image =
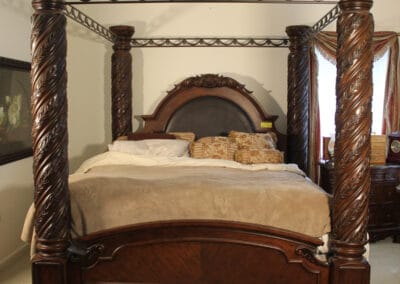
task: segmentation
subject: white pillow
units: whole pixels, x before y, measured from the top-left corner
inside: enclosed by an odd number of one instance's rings
[[[176,157],[188,156],[188,147],[190,142],[185,140],[175,139],[148,139],[144,140],[138,140],[134,141],[130,140],[117,140],[108,146],[109,151],[112,151],[128,153],[136,155],[151,155],[155,156]]]

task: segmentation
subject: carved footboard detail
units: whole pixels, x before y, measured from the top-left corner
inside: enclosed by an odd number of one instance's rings
[[[103,246],[104,250],[97,260],[82,270],[82,278],[86,281],[99,281],[161,283],[296,283],[328,283],[329,268],[326,262],[318,260],[313,256],[318,245],[323,244],[318,239],[272,228],[240,223],[216,221],[172,221],[151,223],[122,228],[92,235],[79,241],[88,246]],[[118,270],[118,275],[112,272]]]

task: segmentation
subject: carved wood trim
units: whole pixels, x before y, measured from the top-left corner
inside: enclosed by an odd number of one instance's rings
[[[191,77],[190,77],[177,84],[157,106],[155,111],[150,115],[142,115],[141,117],[145,122],[143,132],[164,132],[171,117],[181,106],[182,106],[190,101],[200,97],[209,96],[211,92],[213,97],[218,97],[225,100],[230,101],[236,105],[240,106],[249,117],[253,123],[255,130],[261,132],[267,130],[261,128],[261,121],[270,121],[272,126],[269,130],[274,130],[280,135],[276,130],[273,124],[278,117],[266,114],[252,96],[250,91],[242,84],[231,78],[215,74],[205,74]]]
[[[124,264],[131,263],[136,266],[135,271],[141,271],[140,276],[148,270],[145,258],[153,257],[155,270],[150,273],[162,275],[171,271],[178,277],[183,277],[181,267],[175,263],[180,263],[183,250],[185,255],[190,256],[194,251],[190,249],[194,245],[201,248],[202,256],[207,256],[210,246],[214,246],[223,251],[225,247],[232,248],[224,253],[243,256],[259,260],[258,265],[250,266],[254,273],[260,269],[269,273],[265,275],[274,275],[275,263],[284,260],[286,271],[285,275],[290,275],[291,270],[300,265],[302,273],[313,275],[314,282],[306,283],[328,283],[328,272],[329,268],[327,262],[317,260],[314,256],[317,247],[323,243],[318,239],[308,236],[271,227],[237,222],[210,220],[176,220],[174,221],[163,221],[138,224],[102,231],[80,238],[79,242],[88,247],[98,246],[104,248],[95,262],[88,263],[83,272],[83,280],[88,281],[120,281],[139,282],[145,279],[150,282],[160,282],[155,280],[151,281],[145,276],[140,279],[132,273],[131,267]],[[237,281],[227,281],[231,283],[261,283],[263,282],[254,280],[249,272],[248,278]],[[274,254],[274,257],[267,262],[259,254],[268,251]],[[156,258],[162,255],[167,248],[169,264],[167,264]],[[220,261],[224,273],[230,269],[226,262]],[[109,273],[118,267],[120,274],[116,277]],[[252,253],[245,254],[233,252],[242,249]],[[196,270],[196,263],[191,263],[186,267]],[[185,283],[193,279],[188,278],[184,282],[175,280],[176,283]],[[217,253],[214,257],[222,257]],[[205,262],[203,268],[208,266]],[[201,259],[196,257],[196,261]],[[248,265],[245,269],[249,269]]]
[[[237,81],[231,78],[220,75],[214,74],[204,74],[201,75],[190,77],[184,80],[180,83],[176,85],[172,90],[168,91],[168,95],[184,90],[182,89],[197,88],[219,88],[226,87],[237,90],[240,92],[245,93],[251,94],[252,92],[245,87],[245,85],[241,84]]]
[[[339,4],[342,11],[337,23],[338,41],[337,61],[338,75],[336,92],[337,96],[335,158],[335,176],[332,231],[334,256],[333,261],[333,271],[332,275],[333,283],[369,283],[369,266],[363,257],[364,245],[367,241],[368,208],[370,184],[370,145],[372,86],[372,71],[373,53],[372,49],[373,19],[369,11],[372,6],[372,1],[365,0],[361,1],[342,0]],[[348,278],[351,271],[352,279]]]
[[[307,175],[309,168],[309,119],[309,98],[311,85],[310,78],[310,42],[312,34],[312,27],[304,26],[290,26],[285,30],[289,36],[290,40],[288,60],[288,100],[287,123],[287,152],[288,162],[296,163]]]
[[[32,29],[32,68],[31,72],[32,84],[32,110],[33,124],[32,128],[34,161],[33,166],[35,190],[34,194],[35,208],[35,228],[37,239],[35,261],[50,261],[66,258],[66,252],[70,236],[70,209],[68,185],[68,159],[67,146],[68,134],[67,130],[66,63],[66,20],[63,10],[65,1],[46,1],[36,0],[31,2],[34,9]]]
[[[335,154],[338,158],[335,162],[335,174],[336,179],[334,201],[334,238],[345,242],[364,243],[366,239],[368,196],[370,181],[370,140],[372,88],[372,67],[373,55],[372,48],[373,20],[367,9],[362,7],[363,1],[342,1],[341,5],[345,10],[339,19],[338,28],[338,77],[337,96],[336,133]],[[358,9],[352,9],[348,2],[359,2]],[[354,30],[348,29],[350,25]]]
[[[134,28],[129,26],[112,26],[110,28],[111,32],[117,36],[113,46],[114,52],[112,55],[112,136],[113,140],[120,136],[124,136],[131,132],[132,132],[132,57],[130,53],[131,46],[130,43],[131,38],[134,32]]]

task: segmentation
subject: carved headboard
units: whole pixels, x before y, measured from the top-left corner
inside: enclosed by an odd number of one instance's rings
[[[225,136],[232,130],[248,132],[264,132],[273,131],[277,133],[280,142],[278,146],[281,150],[285,150],[285,136],[277,131],[274,124],[277,116],[269,115],[265,113],[257,102],[251,95],[252,92],[246,89],[244,85],[231,78],[213,74],[205,74],[188,78],[176,85],[158,105],[153,114],[141,116],[145,123],[142,132],[182,132],[187,131],[194,132],[197,138],[208,136],[215,136],[220,135]]]

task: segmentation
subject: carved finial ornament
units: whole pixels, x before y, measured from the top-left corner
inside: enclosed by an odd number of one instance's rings
[[[203,74],[187,78],[178,85],[175,85],[174,89],[168,91],[168,94],[177,92],[182,89],[190,88],[194,87],[201,88],[218,88],[227,87],[248,93],[253,93],[245,88],[245,84],[241,84],[237,81],[231,78],[216,74]]]

